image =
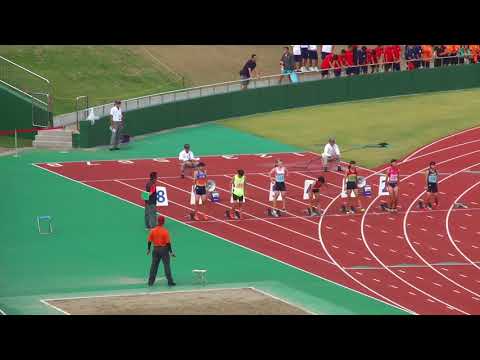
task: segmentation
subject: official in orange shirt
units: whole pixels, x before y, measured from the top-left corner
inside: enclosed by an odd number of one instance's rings
[[[152,255],[152,260],[148,283],[149,286],[153,286],[155,281],[160,261],[163,261],[165,275],[168,282],[168,286],[175,286],[176,284],[173,280],[170,267],[170,255],[175,256],[171,246],[171,243],[169,231],[163,227],[165,221],[164,217],[160,215],[157,220],[157,226],[150,231],[148,238],[148,244],[147,255],[150,255],[152,242],[154,247]]]

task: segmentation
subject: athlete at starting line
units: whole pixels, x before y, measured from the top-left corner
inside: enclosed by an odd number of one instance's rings
[[[431,198],[434,197],[434,207],[437,208],[439,203],[438,198],[438,182],[439,176],[438,172],[436,168],[436,164],[433,160],[429,165],[429,167],[425,173],[426,177],[426,188],[427,192],[425,201],[421,199],[418,204],[421,209],[425,208],[425,202],[427,207],[431,210],[433,209],[431,202]]]
[[[323,186],[327,186],[326,183],[325,179],[323,176],[319,176],[315,182],[308,187],[307,191],[309,199],[310,205],[310,206],[307,210],[309,215],[312,216],[312,215],[316,215],[320,216],[321,214],[320,210],[321,211],[323,212],[320,207],[320,190]]]
[[[273,191],[272,208],[267,210],[270,216],[277,217],[282,216],[278,208],[277,210],[277,200],[281,194],[282,200],[282,210],[286,211],[285,197],[286,193],[286,178],[288,173],[287,168],[283,166],[282,160],[276,160],[274,168],[269,172],[271,184],[273,185]]]

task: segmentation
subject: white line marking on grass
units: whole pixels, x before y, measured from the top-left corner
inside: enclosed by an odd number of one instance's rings
[[[254,287],[249,287],[250,289],[262,294],[270,297],[286,304],[299,309],[312,315],[317,315],[317,314],[309,310],[308,310],[302,306],[300,306],[296,304],[294,304],[286,300],[273,295],[265,291],[258,289]]]
[[[1,308],[0,310],[0,315],[7,315]]]

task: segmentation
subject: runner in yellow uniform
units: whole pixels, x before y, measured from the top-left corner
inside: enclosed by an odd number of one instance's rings
[[[239,169],[237,173],[232,179],[232,194],[233,200],[232,209],[227,211],[227,217],[230,217],[231,219],[235,219],[235,215],[238,214],[238,219],[242,219],[242,203],[244,202],[244,198],[246,193],[246,178],[244,170]],[[238,209],[238,212],[235,210]]]

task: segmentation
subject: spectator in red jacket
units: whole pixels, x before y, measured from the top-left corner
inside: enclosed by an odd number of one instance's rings
[[[378,64],[377,58],[376,57],[376,53],[375,49],[371,48],[367,48],[367,64],[369,64],[371,68],[371,73],[373,73],[377,70]]]
[[[392,48],[394,60],[393,68],[393,71],[400,71],[401,69],[401,47],[398,45],[392,45],[393,49]]]
[[[322,78],[326,76],[328,76],[329,69],[333,67],[332,65],[334,54],[332,53],[330,53],[326,55],[322,61],[320,68],[321,68],[321,72]]]
[[[335,77],[339,77],[341,75],[341,71],[342,69],[341,64],[339,60],[338,55],[333,55],[333,57],[331,63],[331,67],[335,68],[334,69],[334,73]]]
[[[343,50],[341,51],[343,64],[346,68],[346,74],[350,77],[353,73],[354,75],[354,71],[353,64],[354,66],[353,59],[353,52],[352,47],[350,44],[347,48],[347,50]]]
[[[378,72],[380,67],[381,66],[379,65],[384,63],[384,49],[383,45],[377,45],[377,47],[375,49],[375,54],[377,62],[376,71]]]
[[[384,66],[385,72],[389,72],[391,70],[393,62],[394,62],[394,53],[393,49],[394,47],[393,45],[389,45],[384,48],[384,62],[385,62]]]

